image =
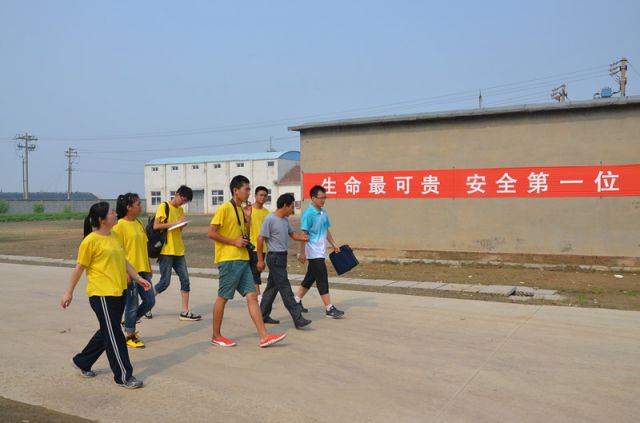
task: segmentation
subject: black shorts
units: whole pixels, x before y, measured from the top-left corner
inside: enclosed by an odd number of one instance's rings
[[[315,282],[320,295],[324,295],[329,293],[328,277],[328,273],[324,258],[308,259],[308,266],[306,274],[301,284],[305,289],[310,289],[314,282]]]

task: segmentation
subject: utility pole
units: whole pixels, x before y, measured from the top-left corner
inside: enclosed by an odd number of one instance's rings
[[[275,151],[272,146],[272,138],[270,135],[269,140],[269,150],[267,151],[272,152],[274,152]]]
[[[563,84],[558,87],[554,88],[551,92],[551,97],[559,102],[565,102],[565,101],[568,97],[566,90],[566,84]]]
[[[482,109],[482,101],[483,99],[482,94],[480,89],[479,93],[478,102],[478,108]]]
[[[619,61],[612,63],[609,68],[610,76],[614,77],[614,78],[619,85],[619,91],[616,93],[620,93],[620,97],[625,97],[626,93],[627,75],[626,75],[628,63],[627,59],[623,56]]]
[[[67,169],[68,175],[68,181],[67,200],[71,200],[72,186],[72,172],[73,170],[72,165],[75,160],[78,156],[78,150],[70,147],[65,151],[65,155],[68,160],[68,165]]]
[[[36,150],[37,146],[34,144],[28,144],[38,140],[36,137],[32,136],[27,133],[15,136],[14,140],[18,141],[16,147],[16,151],[22,159],[23,163],[23,199],[28,201],[29,197],[29,185],[28,166],[28,162],[29,152]]]

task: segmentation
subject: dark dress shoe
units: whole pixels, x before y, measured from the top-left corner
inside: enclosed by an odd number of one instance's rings
[[[300,329],[305,327],[309,325],[313,321],[303,318],[301,318],[301,319],[295,322],[294,322],[296,329]]]

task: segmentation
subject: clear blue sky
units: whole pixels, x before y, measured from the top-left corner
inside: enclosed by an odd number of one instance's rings
[[[74,191],[89,191],[108,198],[127,191],[143,192],[143,164],[148,160],[186,155],[266,151],[270,135],[277,150],[299,149],[297,134],[286,131],[288,125],[311,121],[477,107],[477,90],[483,88],[485,106],[551,101],[549,91],[566,80],[571,101],[589,99],[602,85],[616,86],[607,73],[608,65],[625,55],[630,61],[628,95],[640,95],[640,1],[456,1],[440,2],[414,1],[266,1],[228,2],[200,1],[128,1],[114,2],[5,0],[0,3],[0,190],[22,191],[21,160],[15,155],[13,137],[26,131],[38,137],[38,150],[30,156],[30,191],[67,191],[64,150],[70,146],[80,150],[74,178]]]

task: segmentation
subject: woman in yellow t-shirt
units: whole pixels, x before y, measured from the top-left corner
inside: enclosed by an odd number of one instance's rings
[[[150,289],[150,283],[142,278],[125,259],[125,254],[119,237],[110,231],[117,221],[116,214],[105,201],[92,205],[84,223],[84,238],[80,245],[76,266],[70,278],[68,287],[61,299],[61,306],[66,309],[72,302],[74,289],[86,268],[87,283],[86,292],[89,298],[89,302],[98,319],[100,327],[83,350],[72,358],[72,364],[80,370],[82,377],[92,377],[96,375],[90,368],[105,350],[114,376],[115,384],[132,389],[143,387],[143,382],[133,377],[124,334],[119,327],[125,304],[124,292],[127,286],[127,275],[146,290]]]
[[[146,234],[144,225],[137,219],[141,212],[141,202],[138,194],[132,193],[117,196],[116,211],[118,222],[112,229],[120,237],[126,254],[126,259],[141,277],[151,283],[152,272],[148,255],[147,244],[148,239]],[[153,308],[155,304],[155,296],[153,290],[143,290],[135,283],[128,283],[125,303],[124,322],[127,346],[135,348],[142,348],[146,346],[139,338],[138,332],[136,332],[136,322]],[[138,295],[142,301],[138,304]]]

